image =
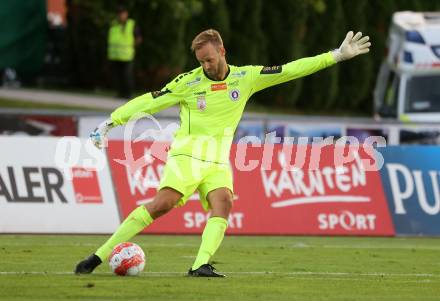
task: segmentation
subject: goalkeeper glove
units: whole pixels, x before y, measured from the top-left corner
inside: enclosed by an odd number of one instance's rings
[[[371,44],[368,36],[362,37],[362,33],[358,32],[354,35],[353,31],[349,31],[346,36],[344,40],[339,48],[332,51],[333,56],[336,61],[339,62],[350,59],[360,54],[363,54],[369,52],[369,48]]]
[[[114,127],[112,120],[109,118],[100,124],[90,135],[90,139],[95,146],[100,149],[104,147],[107,147],[107,135],[108,131]]]

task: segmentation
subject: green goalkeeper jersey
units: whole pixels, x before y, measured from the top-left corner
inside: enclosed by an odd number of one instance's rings
[[[147,93],[132,100],[115,110],[110,116],[115,125],[122,125],[129,121],[131,117],[143,113],[153,114],[174,105],[179,104],[180,108],[180,128],[176,133],[169,152],[169,156],[185,155],[202,160],[220,163],[229,163],[229,154],[234,134],[248,99],[255,93],[269,87],[311,74],[336,63],[331,53],[329,52],[317,56],[299,59],[283,65],[270,67],[258,66],[244,66],[240,67],[229,65],[229,71],[225,79],[221,81],[215,81],[206,76],[201,66],[178,76],[160,91]]]

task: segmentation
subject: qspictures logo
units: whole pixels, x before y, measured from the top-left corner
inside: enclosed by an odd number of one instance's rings
[[[103,201],[98,179],[96,170],[95,169],[80,167],[72,167],[72,182],[75,195],[76,202],[85,204],[94,203],[103,203]]]

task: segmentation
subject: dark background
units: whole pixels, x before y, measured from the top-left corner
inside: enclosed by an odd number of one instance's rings
[[[116,7],[123,2],[139,26],[143,36],[143,42],[137,49],[135,61],[135,77],[137,94],[159,89],[176,75],[198,66],[190,50],[191,41],[196,34],[208,28],[215,28],[221,32],[227,51],[228,63],[236,65],[277,65],[306,56],[311,56],[339,47],[348,30],[361,31],[370,36],[373,44],[370,53],[316,74],[306,79],[298,80],[258,93],[253,100],[264,106],[313,114],[372,115],[372,93],[380,64],[386,52],[386,40],[392,13],[400,10],[431,11],[440,10],[440,1],[436,0],[187,0],[69,0],[65,2],[67,10],[65,26],[53,27],[46,22],[46,2],[42,0],[23,1],[3,0],[0,6],[0,28],[5,28],[0,31],[0,68],[14,67],[25,85],[47,88],[105,91],[110,88],[111,80],[110,67],[106,57],[106,43],[108,26],[115,15]],[[18,42],[10,43],[17,36],[21,37]]]

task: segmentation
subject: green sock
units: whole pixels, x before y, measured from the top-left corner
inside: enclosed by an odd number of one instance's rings
[[[198,254],[194,263],[191,270],[196,270],[202,265],[208,263],[210,259],[214,254],[217,250],[221,243],[223,239],[228,223],[226,219],[219,217],[211,217],[208,221],[203,232],[201,245]]]
[[[121,242],[125,242],[129,240],[153,222],[153,219],[143,205],[141,205],[130,213],[124,221],[118,228],[114,234],[98,249],[95,253],[103,262],[108,259],[114,247]]]

